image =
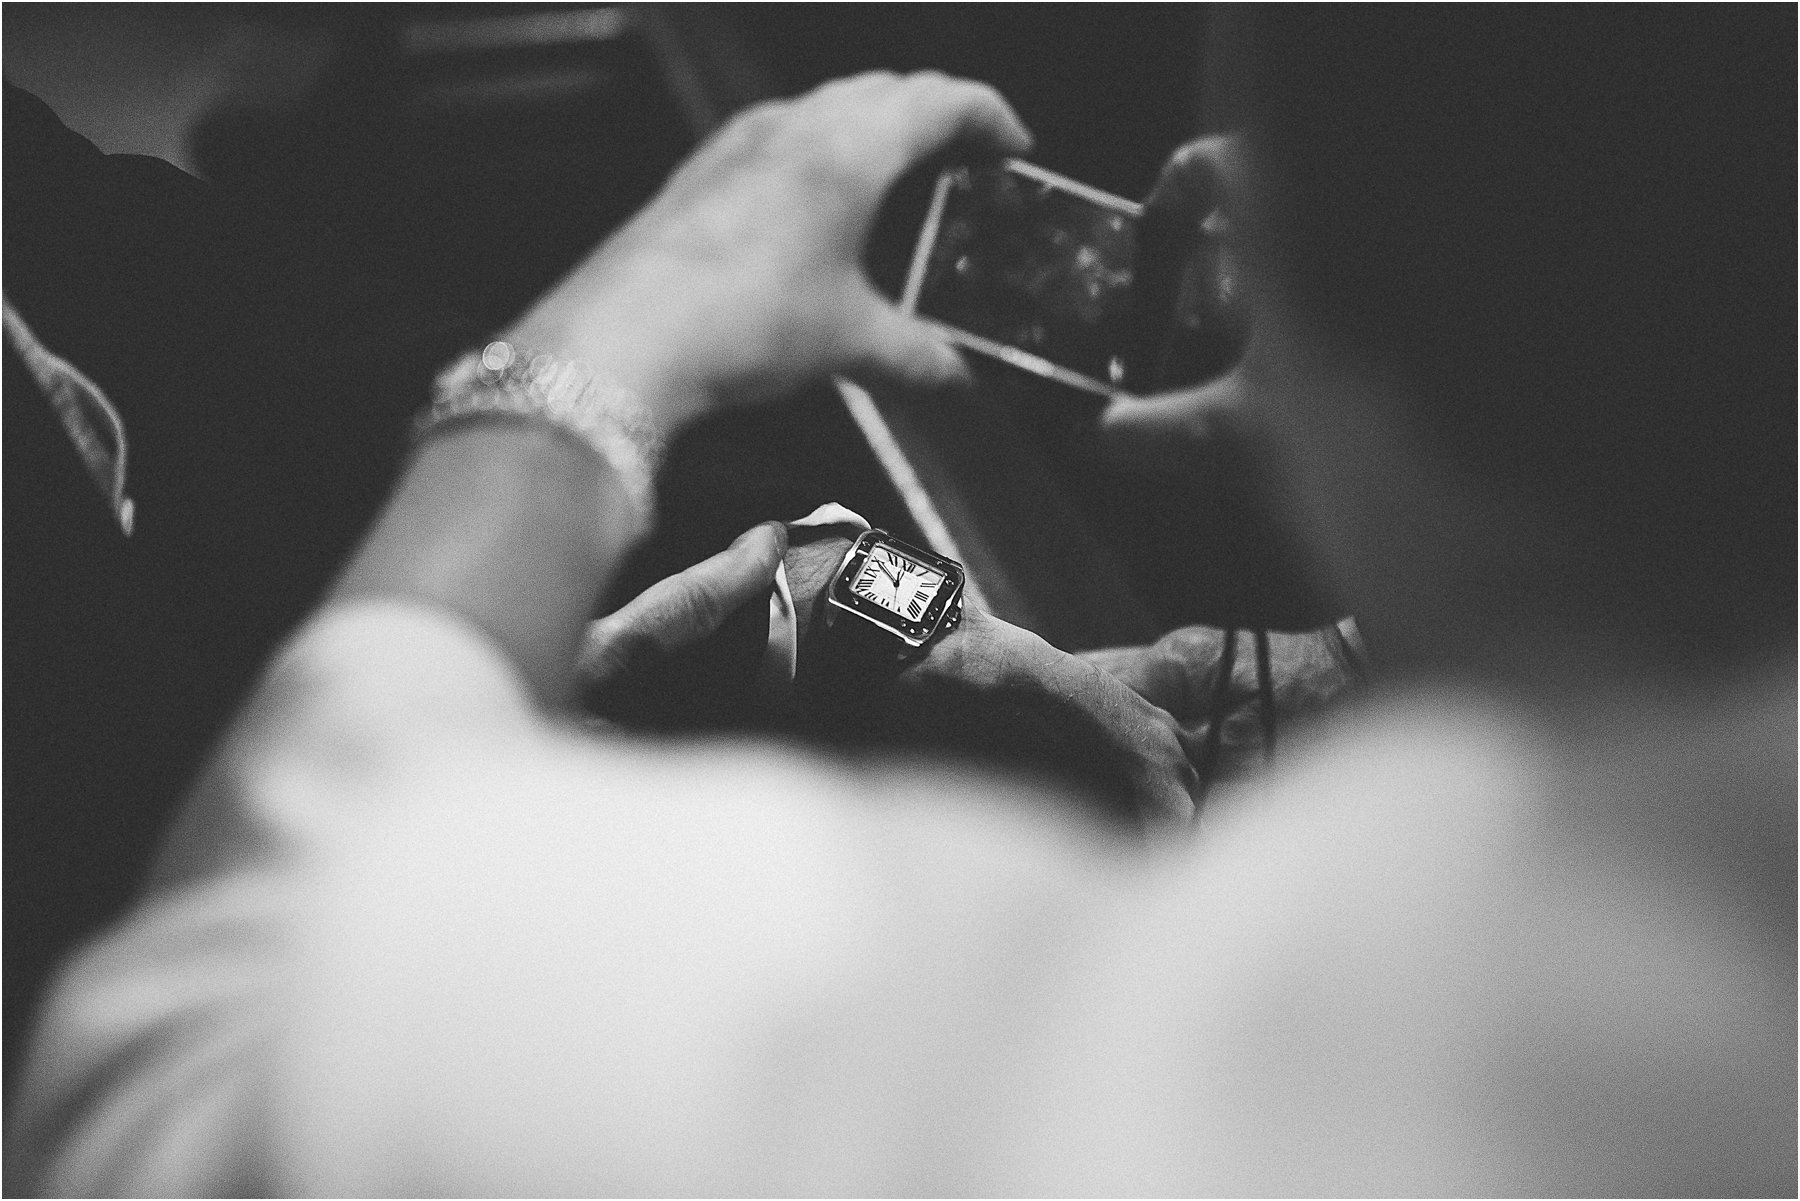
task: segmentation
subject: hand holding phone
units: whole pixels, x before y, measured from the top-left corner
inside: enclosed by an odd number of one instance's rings
[[[940,175],[916,249],[901,306],[938,326],[955,343],[1061,384],[1107,398],[1123,393],[1136,313],[1133,288],[1140,205],[1028,163],[1012,159],[1000,164],[951,168]]]
[[[1340,614],[1312,585],[1288,532],[1268,501],[1265,461],[1239,398],[1241,380],[1233,371],[1246,330],[1234,291],[1222,178],[1236,160],[1230,138],[1191,142],[1173,156],[1145,207],[1022,161],[952,168],[938,178],[901,302],[960,346],[1102,401],[1096,421],[1071,422],[1047,409],[1031,430],[1059,465],[1059,477],[1122,559],[1151,607],[1177,620],[1288,629],[1318,625]]]

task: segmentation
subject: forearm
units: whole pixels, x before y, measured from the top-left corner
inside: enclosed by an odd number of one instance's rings
[[[558,703],[569,693],[579,636],[598,596],[611,581],[628,551],[648,531],[610,466],[579,441],[544,423],[496,419],[465,422],[435,434],[419,447],[387,505],[333,590],[333,600],[384,597],[422,601],[466,618],[492,637],[544,702]]]

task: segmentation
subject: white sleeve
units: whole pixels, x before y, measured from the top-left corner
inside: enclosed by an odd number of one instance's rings
[[[1061,816],[1066,797],[967,771],[837,766],[770,744],[597,741],[548,725],[498,652],[473,630],[425,609],[375,607],[326,613],[277,662],[212,766],[157,884],[128,921],[77,960],[53,996],[12,1112],[10,1190],[76,1195],[1249,1195],[1646,1194],[1685,1179],[1722,1194],[1765,1195],[1738,1183],[1792,1183],[1792,955],[1765,979],[1704,931],[1671,925],[1666,905],[1541,855],[1543,789],[1527,733],[1499,736],[1493,716],[1438,702],[1359,720],[1286,760],[1263,792],[1214,808],[1204,845],[1146,857]]]
[[[991,1080],[1012,1078],[1034,1038],[1007,1001],[1079,947],[1066,926],[1110,867],[1111,848],[1051,816],[1042,790],[963,771],[880,771],[829,765],[778,746],[602,741],[547,723],[506,660],[475,630],[430,609],[384,604],[327,611],[277,658],[196,789],[146,895],[125,921],[76,958],[49,997],[12,1112],[7,1168],[14,1191],[72,1195],[186,1195],[736,1191],[733,1181],[861,1180],[878,1191],[903,1175],[904,1129],[925,1120],[956,1139],[993,1129]],[[955,1052],[908,1087],[892,1087],[896,1058],[938,1045]],[[1023,942],[1044,948],[1026,959],[992,952]]]
[[[267,1190],[266,1078],[258,1071],[283,1020],[295,885],[325,847],[368,821],[389,798],[381,783],[418,739],[525,737],[538,722],[521,679],[483,636],[450,615],[413,605],[367,603],[328,609],[301,631],[275,661],[208,767],[165,849],[147,892],[128,919],[93,943],[66,968],[47,1000],[8,1118],[7,1189],[64,1195],[250,1193]]]

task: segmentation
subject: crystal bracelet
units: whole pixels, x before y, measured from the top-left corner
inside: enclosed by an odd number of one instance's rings
[[[415,419],[413,433],[415,442],[448,425],[475,418],[506,417],[545,422],[580,440],[613,468],[630,500],[648,527],[654,523],[656,473],[664,455],[665,441],[655,420],[631,391],[605,381],[586,362],[530,353],[505,341],[495,341],[454,361],[435,379],[433,400]]]

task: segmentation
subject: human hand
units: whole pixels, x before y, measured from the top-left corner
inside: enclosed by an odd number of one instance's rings
[[[1082,652],[1079,658],[1101,669],[1175,719],[1196,762],[1212,754],[1204,769],[1204,783],[1213,783],[1272,753],[1275,731],[1325,707],[1363,679],[1363,666],[1346,635],[1330,627],[1301,633],[1266,634],[1267,665],[1258,665],[1259,653],[1249,637],[1240,632],[1228,652],[1225,631],[1204,625],[1176,629],[1149,645],[1107,648]]]
[[[812,704],[813,718],[854,741],[955,751],[1075,781],[1125,819],[1151,829],[1184,825],[1192,816],[1195,779],[1174,718],[1098,667],[1054,648],[1035,635],[967,605],[960,625],[930,645],[926,653],[889,676],[843,682],[830,677],[841,666],[819,622],[822,594],[851,541],[839,535],[797,530],[785,562],[800,624],[798,686],[803,702],[818,691],[831,698],[829,713]],[[821,677],[831,681],[823,691],[814,687]]]
[[[741,114],[706,142],[672,177],[655,200],[528,312],[506,336],[524,345],[587,360],[631,390],[672,426],[720,403],[744,403],[780,394],[832,372],[927,389],[965,379],[961,357],[926,325],[901,313],[874,290],[861,269],[863,243],[878,207],[893,181],[913,165],[954,146],[978,155],[1018,154],[1029,148],[1030,136],[1002,97],[986,86],[924,72],[907,76],[875,72],[825,85],[795,100],[763,103]]]
[[[1159,394],[1149,399],[1119,398],[1102,413],[1099,436],[1111,460],[1136,474],[1173,484],[1225,473],[1239,483],[1259,458],[1258,437],[1244,403],[1244,382],[1236,363],[1204,385],[1171,390],[1180,372],[1183,347],[1209,328],[1225,327],[1240,354],[1246,331],[1231,235],[1233,221],[1226,208],[1231,181],[1243,175],[1241,146],[1234,137],[1215,136],[1193,140],[1171,154],[1146,200],[1140,224],[1134,297],[1139,314],[1140,343],[1132,357],[1134,392]]]
[[[978,610],[969,610],[960,625],[896,678],[882,711],[889,729],[934,735],[950,746],[994,756],[1027,769],[1072,777],[1147,829],[1181,827],[1193,819],[1198,782],[1178,721],[1171,714],[1140,696],[1100,667],[1055,648],[1036,635]]]
[[[1134,340],[1126,353],[1127,389],[1138,396],[1167,391],[1220,374],[1240,358],[1247,329],[1228,181],[1244,177],[1241,146],[1236,138],[1216,136],[1192,140],[1170,155],[1145,201],[1139,222],[1132,284]]]
[[[1162,388],[1197,363],[1194,346],[1206,340],[1213,369],[1229,368],[1204,383],[1147,397],[1118,397],[1101,413],[1096,434],[1103,460],[1141,491],[1189,562],[1212,564],[1202,596],[1191,597],[1187,610],[1216,626],[1302,630],[1316,628],[1342,614],[1309,576],[1296,535],[1280,510],[1276,487],[1283,473],[1273,441],[1256,418],[1252,377],[1221,353],[1237,356],[1255,334],[1247,312],[1234,238],[1233,198],[1245,195],[1242,147],[1233,137],[1208,137],[1186,144],[1171,156],[1145,203],[1135,284],[1143,334],[1133,356],[1134,386]]]
[[[714,636],[742,615],[766,617],[766,602],[775,571],[788,545],[786,526],[778,522],[764,522],[741,534],[726,550],[657,583],[612,614],[589,623],[578,657],[577,676],[582,706],[589,712],[648,720],[647,707],[667,708],[662,698],[674,694],[690,710],[707,700],[684,679],[668,679],[686,675],[682,653],[706,644],[714,661],[722,656],[746,661],[695,665],[709,679],[708,693],[716,693],[734,681],[746,690],[753,681],[767,635],[766,621],[743,637],[721,641]]]

